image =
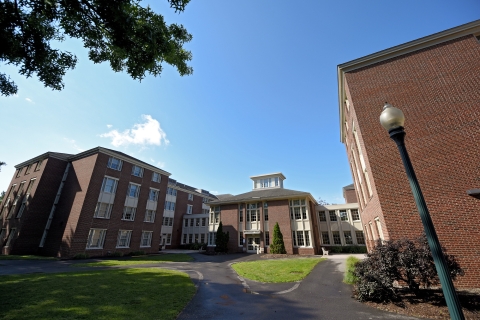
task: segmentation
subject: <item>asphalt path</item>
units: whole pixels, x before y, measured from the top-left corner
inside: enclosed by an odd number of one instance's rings
[[[307,277],[300,282],[276,284],[267,284],[244,279],[238,276],[231,267],[231,263],[264,259],[259,255],[234,254],[211,256],[190,252],[195,261],[190,262],[172,263],[162,263],[160,267],[182,271],[188,273],[197,287],[197,293],[179,316],[178,319],[257,319],[368,319],[419,319],[382,311],[366,306],[358,302],[351,297],[352,291],[350,286],[342,282],[345,266],[346,255],[330,255],[327,260],[318,264]],[[74,263],[88,261],[56,261],[2,260],[0,264],[0,275],[17,274],[64,272],[93,269],[97,270],[100,268],[75,268]],[[158,263],[141,265],[141,267],[159,267]],[[140,264],[128,267],[139,268]]]

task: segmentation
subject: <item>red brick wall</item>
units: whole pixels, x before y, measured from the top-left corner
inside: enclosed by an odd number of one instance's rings
[[[350,158],[350,144],[354,144],[351,133],[351,121],[355,120],[368,169],[372,179],[373,196],[362,209],[362,220],[365,224],[379,216],[386,239],[395,239],[403,237],[413,238],[419,235],[423,229],[396,145],[389,137],[378,121],[385,100],[401,109],[405,113],[406,145],[440,240],[450,253],[456,255],[466,273],[456,284],[463,287],[480,287],[480,254],[477,249],[480,245],[480,234],[473,214],[480,211],[480,201],[467,195],[466,190],[480,187],[480,149],[477,143],[480,139],[480,115],[479,111],[480,91],[480,43],[472,36],[466,36],[350,72],[345,75],[346,91],[351,110],[345,112],[350,130],[347,134],[347,150]]]
[[[352,190],[345,190],[344,193],[344,198],[346,203],[357,203],[358,201],[357,197],[356,192],[353,188]]]
[[[29,200],[20,219],[16,218],[14,214],[11,219],[6,219],[8,214],[2,217],[2,225],[9,230],[12,228],[17,228],[18,237],[16,237],[9,247],[2,247],[2,254],[42,254],[39,246],[48,217],[54,201],[67,162],[53,158],[48,158],[43,161],[39,171],[35,171],[35,164],[31,167],[29,174],[25,174],[25,167],[17,179],[15,173],[9,186],[6,192],[8,193],[12,184],[17,184],[15,190],[18,190],[19,186],[22,181],[26,181],[23,194],[25,194],[26,190],[31,179],[36,178],[36,181],[31,191]],[[16,213],[20,209],[22,198],[19,198],[16,208]],[[10,208],[13,200],[13,196],[11,196]]]
[[[289,210],[289,204],[288,200],[278,200],[274,201],[268,201],[269,217],[270,241],[273,242],[273,230],[276,223],[278,222],[284,240],[285,248],[288,254],[294,254],[293,248],[292,235],[291,222]]]
[[[238,232],[238,204],[232,204],[228,205],[221,205],[221,217],[223,232],[229,232],[229,236],[228,249],[229,252],[241,252],[243,251],[242,247],[239,247],[238,242],[239,244],[238,237],[239,237]]]

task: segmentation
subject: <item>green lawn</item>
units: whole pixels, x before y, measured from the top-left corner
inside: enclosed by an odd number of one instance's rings
[[[347,283],[348,284],[355,284],[357,280],[357,278],[354,274],[355,264],[359,262],[361,260],[355,257],[351,256],[347,258],[346,263],[346,271],[345,273],[343,282]]]
[[[0,260],[58,260],[57,258],[53,257],[49,257],[30,255],[0,255]]]
[[[150,256],[130,257],[125,257],[114,259],[107,259],[100,261],[85,263],[77,263],[70,265],[73,267],[98,267],[119,266],[123,266],[145,264],[157,263],[172,262],[184,262],[193,261],[194,259],[190,256],[186,254],[163,254],[159,255]]]
[[[133,319],[175,319],[195,293],[195,287],[187,274],[175,271],[156,268],[139,268],[135,269],[119,269],[51,274],[15,275],[0,277],[0,300],[2,304],[0,314],[0,319]]]
[[[275,283],[282,282],[291,282],[303,280],[320,261],[327,260],[322,258],[298,258],[296,259],[262,260],[257,261],[236,263],[232,265],[232,268],[241,276],[248,279],[261,282]]]

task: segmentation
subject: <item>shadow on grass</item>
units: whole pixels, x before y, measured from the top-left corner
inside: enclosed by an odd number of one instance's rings
[[[84,272],[54,274],[5,276],[0,279],[0,301],[2,301],[2,319],[169,319],[174,319],[191,299],[195,292],[195,287],[187,274],[179,272],[157,268],[143,268],[141,269],[118,269]]]

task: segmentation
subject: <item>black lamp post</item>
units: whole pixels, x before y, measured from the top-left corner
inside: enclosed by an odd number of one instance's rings
[[[446,261],[444,256],[431,218],[417,179],[405,146],[404,139],[406,134],[403,127],[405,118],[403,112],[399,109],[392,106],[391,104],[385,103],[384,109],[380,116],[380,121],[383,127],[387,130],[390,135],[391,139],[395,141],[399,150],[416,204],[418,210],[421,218],[437,271],[449,311],[451,319],[465,319],[463,313],[462,309],[451,278]]]

